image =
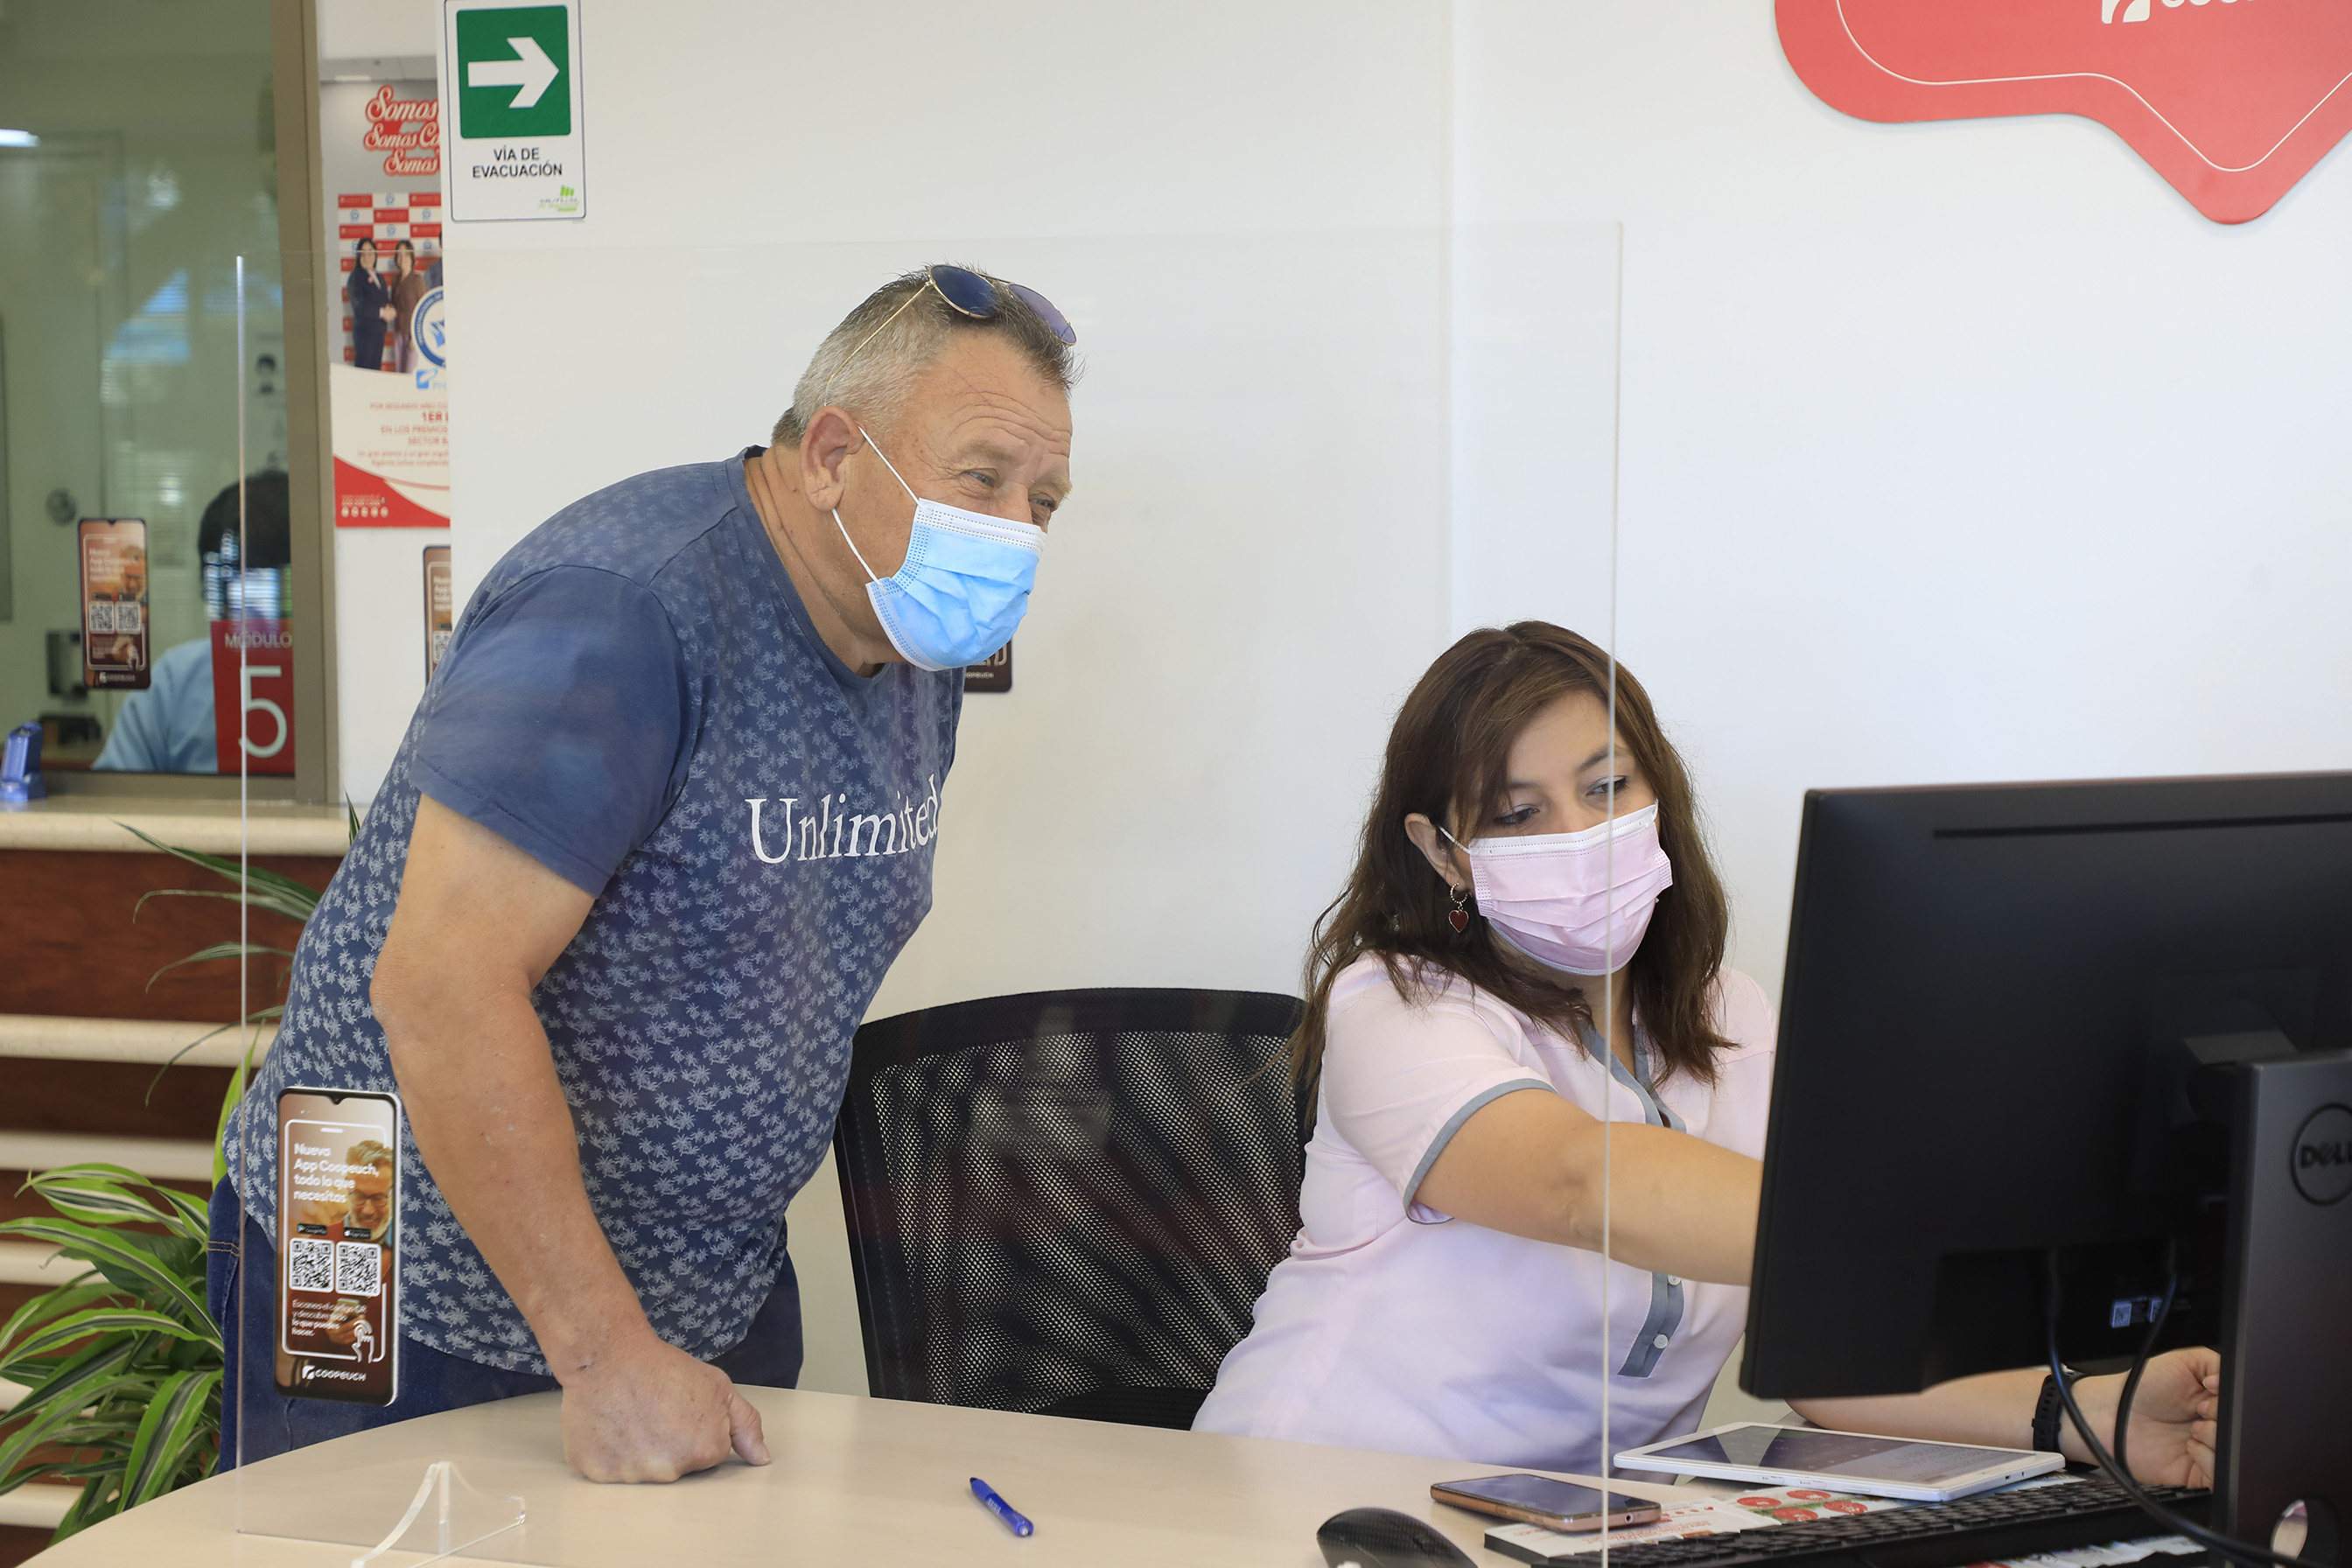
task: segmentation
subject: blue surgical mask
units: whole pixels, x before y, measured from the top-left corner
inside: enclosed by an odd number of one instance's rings
[[[924,670],[938,671],[981,663],[1008,642],[1024,615],[1045,541],[1045,530],[919,498],[875,445],[872,448],[917,504],[904,563],[887,579],[877,578],[858,551],[835,509],[834,520],[869,579],[867,595],[891,644],[907,661]]]

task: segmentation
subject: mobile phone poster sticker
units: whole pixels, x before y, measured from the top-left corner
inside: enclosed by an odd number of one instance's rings
[[[139,519],[82,519],[78,525],[83,629],[84,684],[93,689],[145,689],[151,684],[146,523]]]
[[[280,1096],[280,1259],[278,1379],[280,1391],[291,1396],[378,1404],[389,1403],[395,1394],[397,1318],[398,1108],[390,1096],[296,1089]]]

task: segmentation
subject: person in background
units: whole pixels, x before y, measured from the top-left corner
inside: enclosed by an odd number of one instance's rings
[[[415,309],[429,290],[425,277],[416,269],[415,250],[411,241],[403,237],[394,245],[394,275],[390,292],[395,368],[404,374],[416,369],[417,357],[412,333]]]
[[[1616,665],[1601,649],[1570,631],[1533,621],[1470,633],[1437,659],[1400,710],[1349,882],[1313,932],[1293,1069],[1318,1098],[1295,1241],[1255,1308],[1253,1330],[1225,1358],[1195,1429],[1587,1474],[1604,1473],[1601,1397],[1609,1389],[1612,1451],[1693,1432],[1744,1324],[1776,1041],[1772,1007],[1755,981],[1727,967],[1727,900],[1704,844],[1694,787],[1639,681]],[[2029,1447],[2042,1376],[2028,1369],[1958,1380],[1913,1396],[1796,1402],[1799,1415],[1843,1429]],[[2128,1457],[2144,1479],[2209,1485],[2220,1373],[2211,1350],[2187,1350],[2152,1362],[2133,1406]],[[2086,1415],[2111,1425],[2122,1377],[2077,1384]],[[2069,1458],[2088,1459],[2070,1426],[2061,1439]]]
[[[758,1413],[736,1385],[794,1384],[803,1350],[786,1206],[827,1156],[856,1030],[891,963],[930,908],[941,790],[954,760],[965,668],[1001,647],[1024,615],[1049,525],[1068,491],[1073,331],[1042,295],[968,269],[940,265],[890,280],[856,306],[819,344],[767,447],[628,478],[567,506],[492,564],[465,613],[348,854],[299,940],[279,1035],[226,1132],[229,1179],[213,1190],[210,1301],[233,1319],[235,1269],[251,1269],[242,1341],[268,1345],[276,1266],[276,1141],[266,1130],[279,1089],[318,1083],[401,1093],[400,1231],[406,1268],[399,1396],[387,1407],[282,1398],[268,1357],[226,1352],[224,1450],[245,1460],[422,1414],[560,1387],[566,1458],[592,1480],[668,1480],[727,1459],[768,1462]]]
[[[377,270],[378,252],[373,237],[358,241],[357,256],[346,283],[354,347],[354,363],[360,369],[377,370],[382,368],[385,337],[393,319],[391,298]]]
[[[210,635],[173,646],[156,658],[149,688],[132,693],[116,719],[93,770],[211,774],[218,771]],[[273,584],[290,559],[288,476],[281,470],[250,474],[246,483],[245,560],[252,573],[270,572]],[[199,523],[199,557],[221,555],[224,542],[237,528],[238,487],[230,484],[208,504]]]

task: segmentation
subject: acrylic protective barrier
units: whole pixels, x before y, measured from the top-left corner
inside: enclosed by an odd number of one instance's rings
[[[1078,984],[1224,985],[1293,992],[1311,922],[1345,881],[1398,704],[1448,644],[1471,627],[1541,618],[1612,645],[1619,234],[1614,223],[1313,233],[459,253],[451,320],[467,367],[452,407],[458,605],[502,552],[562,504],[632,473],[761,445],[818,340],[869,289],[908,267],[954,259],[1040,289],[1071,318],[1085,374],[1072,395],[1074,493],[1052,526],[1010,693],[967,695],[929,917],[885,984],[874,1016],[950,999]],[[367,1552],[394,1534],[399,1551],[550,1563],[594,1560],[600,1542],[567,1527],[563,1500],[584,1484],[565,1468],[553,1397],[378,1427],[236,1468],[238,1529]],[[842,1241],[795,1213],[793,1234],[810,1352],[803,1385],[862,1385],[857,1333]],[[523,297],[554,266],[589,268],[620,309],[585,331],[538,331],[511,314],[463,302]],[[833,1510],[784,1454],[766,1470],[732,1466],[696,1484],[754,1491],[726,1517],[782,1540],[807,1510]],[[1649,1274],[1603,1269],[1618,1342],[1649,1310]],[[240,1439],[286,1417],[266,1378],[247,1377],[235,1397]],[[652,1520],[677,1505],[650,1488],[625,1495]],[[275,1108],[256,1107],[238,1136],[274,1137]],[[1625,1347],[1595,1338],[1591,1388]],[[1629,1095],[1610,1114],[1643,1118]]]

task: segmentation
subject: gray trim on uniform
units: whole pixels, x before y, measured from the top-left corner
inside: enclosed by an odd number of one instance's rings
[[[1474,1097],[1456,1110],[1438,1131],[1412,1174],[1402,1194],[1409,1220],[1418,1190],[1429,1170],[1465,1121],[1477,1110],[1504,1095],[1526,1089],[1540,1089],[1557,1093],[1555,1086],[1546,1079],[1528,1078],[1494,1086]],[[1415,1220],[1415,1223],[1433,1224],[1444,1222]]]
[[[1642,1379],[1651,1375],[1685,1316],[1684,1285],[1678,1278],[1654,1272],[1648,1312],[1617,1375]],[[1631,1072],[1600,1040],[1596,1032],[1587,1029],[1582,1042],[1589,1056],[1605,1062],[1612,1080],[1631,1090],[1643,1109],[1645,1124],[1686,1132],[1683,1120],[1658,1100],[1641,1078]],[[1635,1063],[1646,1071],[1650,1058],[1646,1038],[1637,1027],[1634,1048]]]
[[[1650,1375],[1667,1347],[1684,1315],[1684,1287],[1673,1276],[1652,1274],[1652,1295],[1648,1312],[1617,1375],[1643,1379]]]

